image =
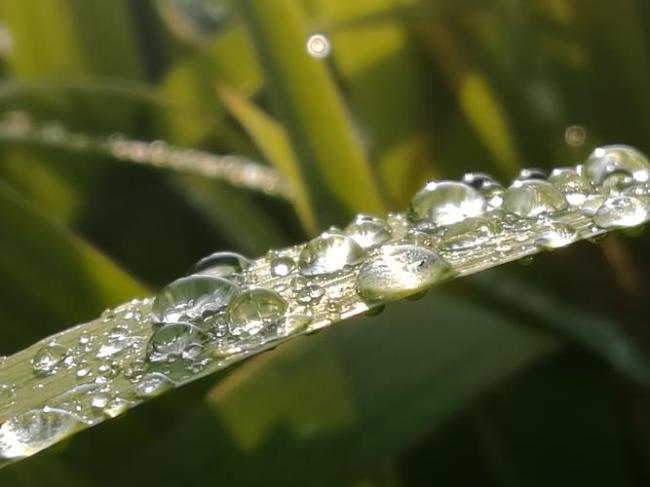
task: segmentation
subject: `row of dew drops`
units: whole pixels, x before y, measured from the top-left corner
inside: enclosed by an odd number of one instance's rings
[[[650,217],[650,162],[634,148],[619,145],[597,148],[582,166],[555,169],[547,177],[541,170],[525,169],[508,189],[484,173],[469,173],[461,181],[430,182],[414,196],[407,214],[392,214],[386,219],[360,215],[344,230],[332,228],[304,245],[270,253],[256,262],[234,253],[220,252],[200,260],[186,276],[169,284],[153,299],[133,302],[104,314],[102,321],[113,324],[99,337],[82,336],[74,349],[52,341],[36,352],[32,359],[33,374],[50,380],[63,370],[75,378],[67,393],[57,397],[55,402],[7,419],[0,427],[0,457],[9,460],[29,456],[73,432],[119,414],[140,401],[231,363],[233,358],[260,351],[291,336],[315,330],[348,314],[376,310],[385,302],[424,292],[428,287],[463,271],[473,256],[498,255],[502,263],[514,252],[517,242],[540,249],[558,247],[617,228],[638,227]],[[0,385],[0,402],[14,401],[20,393],[13,384]]]

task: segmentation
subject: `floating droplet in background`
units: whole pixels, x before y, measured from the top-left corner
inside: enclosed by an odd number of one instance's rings
[[[306,45],[306,50],[308,54],[312,57],[320,59],[325,58],[330,55],[331,48],[330,41],[324,34],[320,33],[316,33],[311,35],[307,38]]]
[[[301,274],[308,276],[329,274],[341,270],[347,266],[359,262],[365,254],[360,245],[352,238],[339,232],[333,231],[327,231],[307,243],[300,254],[299,261],[299,269]]]
[[[485,199],[477,190],[466,184],[453,181],[444,181],[440,182],[430,182],[411,199],[409,216],[412,221],[428,220],[437,225],[448,225],[459,222],[466,218],[480,216],[485,212],[487,204]]]
[[[356,288],[361,297],[372,302],[399,299],[425,290],[449,275],[450,267],[439,256],[427,249],[411,245],[390,245],[381,249],[379,253],[371,258],[362,265],[356,280]]]

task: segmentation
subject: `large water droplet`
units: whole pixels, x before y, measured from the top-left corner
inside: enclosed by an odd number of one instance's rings
[[[155,363],[166,362],[172,362],[181,358],[188,354],[192,356],[196,355],[195,351],[203,348],[203,344],[207,339],[205,335],[199,328],[188,323],[172,323],[157,329],[152,336],[149,341],[147,352],[147,359],[151,362]]]
[[[650,164],[645,156],[633,147],[622,145],[611,145],[602,147],[596,148],[589,157],[584,167],[585,175],[592,181],[597,184],[601,184],[608,175],[616,171],[624,171],[628,173],[638,182],[645,182],[650,180]]]
[[[228,309],[229,322],[229,329],[231,334],[236,336],[243,335],[255,335],[261,332],[264,328],[276,323],[283,317],[287,309],[287,303],[280,295],[272,290],[263,288],[253,288],[242,293],[233,300]]]
[[[501,232],[501,225],[495,220],[491,218],[481,217],[469,218],[463,221],[447,227],[443,229],[438,241],[438,246],[441,250],[454,251],[458,251],[472,249],[490,242],[493,237]]]
[[[411,245],[391,245],[383,248],[380,252],[362,265],[356,281],[356,288],[361,297],[370,301],[381,301],[399,299],[425,290],[432,285],[448,276],[450,268],[439,256],[427,249]]]
[[[299,258],[299,267],[300,273],[307,276],[329,274],[343,269],[345,266],[353,264],[361,260],[364,256],[364,252],[360,245],[351,238],[341,233],[333,231],[328,231],[308,242],[302,251]]]
[[[558,168],[553,170],[549,178],[549,182],[556,188],[562,192],[570,205],[577,206],[582,205],[594,189],[591,183],[577,172],[574,168]]]
[[[190,270],[187,274],[203,274],[212,276],[225,278],[239,273],[250,265],[250,260],[240,254],[232,252],[216,252],[199,260]]]
[[[47,375],[54,373],[59,365],[63,363],[70,351],[64,346],[54,343],[50,343],[37,351],[32,359],[32,367],[36,373]]]
[[[221,309],[239,292],[239,288],[232,283],[222,278],[199,275],[193,275],[188,277],[181,278],[167,285],[156,297],[152,305],[152,312],[155,322],[164,323],[193,320],[205,314],[215,313]]]
[[[526,218],[533,218],[543,214],[548,214],[558,212],[568,207],[567,202],[563,194],[549,183],[545,181],[535,180],[517,181],[505,191],[503,205],[504,210]]]
[[[73,430],[78,423],[77,419],[66,411],[49,408],[44,408],[27,412],[19,416],[13,417],[3,423],[0,427],[0,458],[15,459],[29,456],[51,445],[66,436]]]
[[[377,217],[365,215],[357,215],[355,219],[345,228],[345,233],[364,249],[370,249],[385,242],[391,238],[391,234],[385,221]]]
[[[438,225],[447,225],[459,222],[466,218],[480,216],[485,212],[487,204],[485,199],[477,190],[466,184],[452,181],[430,182],[411,199],[409,218],[414,221],[428,220]]]
[[[600,228],[618,228],[633,227],[641,224],[647,220],[649,216],[650,209],[641,199],[631,196],[619,196],[606,200],[596,213],[594,217],[594,221]]]

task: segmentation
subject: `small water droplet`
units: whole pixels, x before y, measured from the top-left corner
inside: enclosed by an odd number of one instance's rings
[[[648,219],[650,210],[640,199],[632,196],[617,196],[606,200],[596,213],[594,217],[594,221],[600,228],[616,228],[633,227],[642,224]]]
[[[13,459],[26,457],[44,449],[66,436],[78,425],[77,419],[66,411],[47,407],[30,411],[18,416],[13,417],[4,422],[0,428],[0,458]]]
[[[381,301],[399,299],[424,290],[448,276],[451,268],[439,256],[427,249],[411,245],[391,245],[385,247],[377,254],[362,265],[357,277],[356,288],[361,297],[370,301]]]
[[[228,308],[229,326],[230,333],[235,336],[244,335],[255,335],[259,333],[267,327],[278,322],[284,315],[288,306],[285,300],[277,293],[272,290],[263,288],[255,288],[243,292],[232,301]]]
[[[307,243],[300,254],[299,261],[299,269],[301,274],[309,276],[330,274],[340,270],[349,265],[359,262],[365,254],[361,246],[350,237],[341,233],[333,231],[327,231]]]
[[[273,257],[270,263],[271,271],[272,275],[276,277],[286,277],[295,269],[296,265],[295,261],[291,257],[285,256],[280,256],[276,257]]]
[[[570,244],[575,241],[578,235],[576,229],[568,225],[550,220],[546,222],[536,230],[536,243],[539,247],[549,249],[561,248]]]
[[[54,343],[50,343],[37,351],[32,359],[32,366],[35,372],[40,374],[47,375],[55,373],[58,366],[63,363],[69,354],[69,350],[64,346]]]
[[[207,338],[203,332],[197,327],[188,323],[172,323],[157,329],[152,336],[149,341],[147,352],[147,359],[152,363],[172,362],[181,358],[184,352],[189,348],[197,346],[201,347]]]
[[[197,274],[202,274],[217,277],[221,277],[226,278],[235,274],[239,274],[250,265],[250,260],[240,254],[232,252],[216,252],[201,259],[189,270],[188,275]]]
[[[493,177],[486,173],[480,172],[468,172],[470,173],[465,173],[462,179],[462,183],[466,184],[472,187],[477,190],[481,191],[499,184]]]
[[[389,229],[385,221],[377,217],[365,215],[357,215],[355,219],[345,228],[345,233],[364,249],[369,249],[388,241],[391,237]]]
[[[155,322],[164,323],[193,320],[205,314],[216,313],[228,304],[233,297],[239,292],[239,288],[231,282],[221,278],[202,275],[194,275],[187,277],[181,278],[167,285],[156,297],[152,305],[152,312]]]
[[[625,171],[634,179],[639,182],[646,182],[650,180],[650,164],[645,156],[633,147],[622,145],[612,145],[596,148],[590,155],[584,167],[585,174],[590,180],[596,184],[601,184],[608,175],[616,171]]]
[[[410,206],[409,217],[413,222],[428,220],[437,225],[448,225],[459,222],[466,218],[480,216],[485,212],[487,204],[485,198],[476,190],[469,185],[453,181],[444,181],[440,182],[430,182],[412,198]]]
[[[149,398],[157,396],[170,389],[174,386],[173,381],[163,374],[158,372],[153,372],[147,374],[140,379],[133,389],[137,397],[144,398]]]
[[[566,200],[563,194],[549,183],[545,181],[535,180],[528,180],[524,181],[517,181],[505,191],[503,205],[504,210],[525,218],[533,218],[545,214],[551,214],[566,209],[568,205]]]
[[[544,171],[538,168],[523,168],[516,179],[520,181],[533,180],[545,180],[547,179],[546,175]]]

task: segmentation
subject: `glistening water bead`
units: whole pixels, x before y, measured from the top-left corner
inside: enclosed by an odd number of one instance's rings
[[[201,259],[189,270],[188,274],[203,274],[215,277],[228,277],[241,272],[250,265],[250,261],[245,257],[240,254],[232,252],[216,252]]]
[[[188,323],[172,323],[164,326],[156,330],[150,339],[147,351],[147,359],[151,362],[155,363],[160,362],[172,362],[179,359],[186,358],[193,358],[197,350],[202,348],[206,338],[205,334],[197,327]]]
[[[390,245],[381,249],[379,253],[368,260],[362,265],[356,280],[356,290],[362,298],[371,302],[379,302],[400,299],[423,291],[448,276],[450,272],[450,266],[436,254],[425,248],[412,245]]]
[[[409,216],[412,221],[420,221],[427,220],[437,225],[448,225],[459,222],[466,218],[480,216],[486,211],[487,203],[483,195],[467,184],[453,181],[444,181],[440,182],[430,182],[411,199]]]
[[[68,435],[79,423],[77,419],[66,411],[44,407],[46,408],[29,411],[21,415],[10,418],[0,426],[0,458],[9,459],[15,459],[29,456],[52,444]]]
[[[364,257],[365,253],[361,246],[352,238],[344,234],[337,231],[327,231],[307,243],[300,254],[298,266],[301,274],[307,276],[324,275],[333,273],[342,269],[349,265],[359,262]]]
[[[377,246],[389,240],[391,237],[390,231],[385,221],[377,217],[366,215],[357,215],[353,221],[345,228],[345,233],[364,249],[369,249]]]
[[[273,290],[261,288],[254,288],[244,292],[234,299],[228,308],[229,328],[230,333],[235,336],[244,335],[255,335],[261,332],[266,327],[279,321],[284,315],[288,306],[287,302],[277,293]]]
[[[525,218],[534,218],[544,214],[551,214],[566,209],[568,205],[563,193],[546,181],[532,179],[532,180],[515,181],[504,193],[502,209],[506,211]]]
[[[648,219],[650,209],[648,203],[639,198],[631,196],[618,196],[606,200],[596,213],[594,217],[594,221],[600,228],[624,228],[638,226]]]
[[[152,305],[152,314],[155,322],[160,323],[194,320],[205,314],[216,313],[228,304],[233,297],[238,294],[239,288],[231,282],[222,278],[202,275],[192,275],[174,281],[165,287],[156,297]]]
[[[644,155],[634,148],[626,145],[612,145],[597,148],[592,152],[584,166],[585,175],[596,184],[602,184],[609,175],[617,171],[623,171],[629,174],[632,178],[638,182],[645,182],[650,181],[650,163]]]

